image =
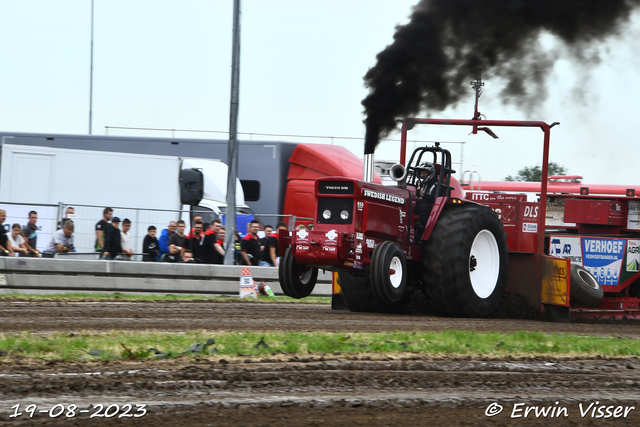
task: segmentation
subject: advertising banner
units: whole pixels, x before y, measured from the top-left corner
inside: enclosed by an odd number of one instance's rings
[[[640,253],[634,258],[627,257],[626,265],[622,265],[626,255],[630,252],[637,252],[640,241],[629,240],[629,248],[626,247],[627,239],[588,237],[551,236],[550,243],[550,254],[554,256],[569,259],[573,263],[581,265],[594,275],[601,285],[619,285],[620,277],[624,270],[629,271],[629,266],[634,267],[640,262]]]

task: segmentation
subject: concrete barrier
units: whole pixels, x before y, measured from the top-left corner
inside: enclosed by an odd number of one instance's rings
[[[1,257],[0,262],[0,293],[28,291],[32,293],[39,290],[50,292],[88,291],[185,294],[219,294],[234,295],[239,293],[239,288],[242,266],[233,266],[198,264],[160,263],[129,261],[112,261],[35,258],[13,258]],[[252,278],[258,283],[265,281],[277,295],[283,295],[278,279],[278,269],[271,267],[251,267]],[[331,273],[319,271],[318,282],[312,295],[317,296],[331,296]]]

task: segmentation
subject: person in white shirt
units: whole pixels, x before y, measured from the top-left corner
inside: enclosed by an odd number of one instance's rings
[[[7,236],[9,245],[16,256],[26,256],[30,253],[26,247],[26,241],[21,228],[21,227],[18,223],[13,224],[11,232]]]
[[[122,259],[129,259],[134,253],[131,246],[131,236],[128,232],[131,227],[131,221],[127,218],[125,218],[122,223],[121,242],[122,249],[122,253],[120,257]]]

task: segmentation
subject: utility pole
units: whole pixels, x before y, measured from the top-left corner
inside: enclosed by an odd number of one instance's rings
[[[235,257],[236,206],[236,183],[238,172],[238,152],[237,129],[239,98],[240,47],[240,0],[234,0],[233,19],[232,60],[231,90],[230,111],[230,122],[228,152],[227,160],[228,164],[227,205],[226,217],[227,235],[226,234],[224,265],[233,265]]]
[[[93,86],[93,52],[94,20],[94,0],[91,0],[91,30],[90,53],[90,75],[89,112],[89,134],[92,134],[92,108]]]

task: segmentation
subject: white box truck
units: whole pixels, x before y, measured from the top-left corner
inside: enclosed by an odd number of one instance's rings
[[[158,236],[171,220],[183,219],[190,224],[190,212],[204,212],[203,220],[208,223],[225,211],[228,167],[221,160],[186,158],[172,156],[139,154],[10,144],[6,140],[2,146],[0,168],[0,202],[8,212],[5,228],[15,219],[7,203],[21,203],[34,206],[61,203],[75,208],[76,236],[76,247],[78,252],[93,252],[95,240],[94,224],[102,218],[102,207],[114,207],[114,215],[123,219],[128,216],[133,223],[131,232],[134,240],[134,251],[141,252],[143,238],[149,225],[155,225],[158,229]],[[251,212],[245,202],[241,182],[237,181],[236,204],[241,212]],[[38,248],[43,249],[47,244],[51,234],[43,233],[38,239]],[[24,216],[20,224],[26,224],[28,216]],[[56,231],[51,226],[47,225],[47,231]]]

